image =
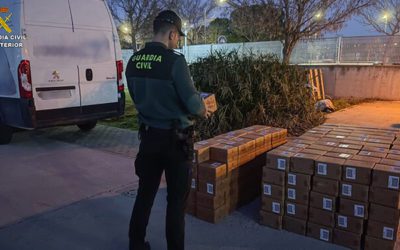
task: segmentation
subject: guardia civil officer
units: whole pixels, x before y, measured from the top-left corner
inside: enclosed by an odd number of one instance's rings
[[[137,109],[140,125],[139,134],[141,141],[138,155],[135,161],[135,171],[139,179],[139,187],[131,218],[129,231],[130,249],[150,249],[150,244],[145,241],[146,229],[154,199],[159,186],[163,171],[165,171],[167,187],[166,235],[168,250],[180,250],[184,248],[185,207],[190,187],[191,173],[191,165],[193,154],[193,125],[192,116],[208,117],[208,112],[199,94],[193,84],[186,61],[183,55],[174,51],[180,39],[184,34],[181,29],[181,20],[175,12],[167,10],[159,13],[153,23],[154,34],[153,41],[145,44],[144,48],[132,56],[127,66],[126,75],[129,91]]]

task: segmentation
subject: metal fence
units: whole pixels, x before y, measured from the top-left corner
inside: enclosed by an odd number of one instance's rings
[[[292,52],[290,60],[291,64],[307,64],[311,65],[332,64],[361,64],[365,65],[382,64],[400,64],[400,36],[371,36],[367,37],[344,37],[300,40]],[[187,46],[182,49],[178,50],[185,55],[186,59],[189,63],[193,62],[200,58],[204,57],[217,51],[229,51],[236,50],[243,54],[251,52],[257,54],[273,54],[282,59],[282,50],[283,46],[280,41],[269,41],[265,42],[239,43],[218,44],[196,45]],[[132,54],[131,50],[124,50],[123,54],[125,65]]]

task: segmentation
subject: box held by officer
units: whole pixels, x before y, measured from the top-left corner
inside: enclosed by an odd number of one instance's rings
[[[218,110],[216,98],[214,94],[202,92],[201,91],[200,95],[203,100],[204,103],[207,108],[207,110],[213,113]]]

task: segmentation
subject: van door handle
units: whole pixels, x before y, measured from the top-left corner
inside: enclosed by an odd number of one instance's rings
[[[93,73],[92,69],[86,69],[86,80],[88,81],[92,81],[93,79]]]

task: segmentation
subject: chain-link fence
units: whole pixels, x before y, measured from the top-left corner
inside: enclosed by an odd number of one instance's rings
[[[298,42],[292,53],[290,61],[293,64],[309,64],[313,65],[328,64],[362,64],[366,65],[379,64],[400,64],[400,36],[372,36],[368,37],[349,37],[323,38],[303,40]],[[200,58],[204,57],[217,51],[228,51],[236,50],[244,54],[250,53],[261,54],[273,54],[282,60],[282,52],[283,46],[280,41],[268,41],[266,42],[238,43],[218,44],[196,45],[188,46],[178,50],[185,55],[186,59],[189,63],[193,62]],[[132,54],[131,50],[123,50],[123,57],[126,64]]]

